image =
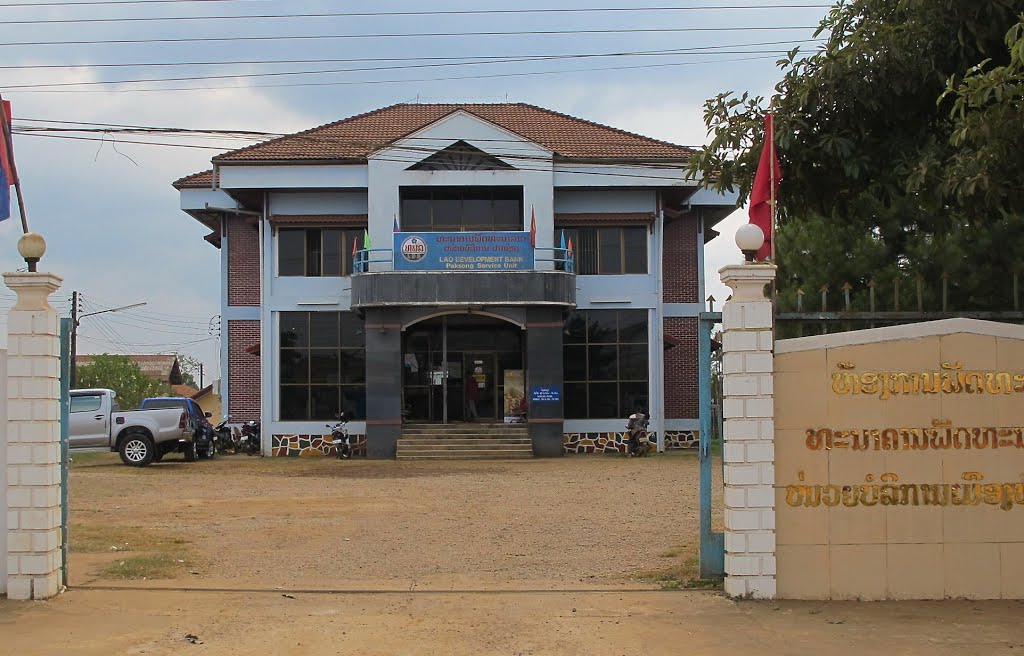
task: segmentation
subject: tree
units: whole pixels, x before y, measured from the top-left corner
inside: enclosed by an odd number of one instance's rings
[[[144,398],[168,396],[174,395],[169,386],[145,375],[137,364],[126,356],[105,354],[93,356],[88,364],[77,367],[77,385],[81,388],[111,388],[117,393],[118,403],[123,408],[137,408]]]
[[[199,389],[199,384],[195,381],[200,377],[201,361],[193,356],[177,355],[183,384],[187,385],[193,388]]]
[[[1007,32],[1021,21],[1024,0],[841,0],[823,20],[816,35],[825,37],[820,49],[803,58],[797,49],[778,63],[784,74],[771,99],[726,91],[705,103],[705,118],[712,141],[692,158],[690,169],[717,189],[738,189],[743,201],[748,196],[763,139],[763,116],[770,109],[775,115],[777,152],[784,172],[779,194],[779,229],[776,237],[780,295],[791,299],[798,287],[812,294],[825,284],[835,292],[845,281],[862,290],[872,281],[882,284],[895,278],[930,280],[928,306],[936,308],[940,277],[948,276],[953,308],[1009,309],[1011,280],[1006,272],[1017,269],[1024,242],[1020,204],[1020,167],[993,163],[1019,162],[1020,142],[1002,143],[1000,134],[986,127],[991,119],[1021,138],[1020,86],[1018,36],[1007,45]],[[906,284],[904,306],[909,305],[915,290]],[[879,288],[881,302],[893,288],[891,284]]]

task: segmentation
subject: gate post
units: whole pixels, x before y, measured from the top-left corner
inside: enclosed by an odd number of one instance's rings
[[[724,392],[723,396],[724,434],[723,445],[725,525],[725,591],[729,596],[768,599],[776,596],[773,386],[773,318],[771,301],[764,296],[764,287],[775,279],[775,265],[751,264],[725,266],[720,271],[722,281],[733,290],[732,298],[724,304],[722,315]]]
[[[8,315],[8,374],[7,378],[8,422],[6,431],[8,524],[7,593],[9,599],[45,599],[59,593],[63,583],[61,579],[62,557],[60,546],[61,506],[59,347],[58,313],[48,303],[48,296],[59,288],[62,279],[50,272],[3,273],[5,284],[17,294],[17,300]]]

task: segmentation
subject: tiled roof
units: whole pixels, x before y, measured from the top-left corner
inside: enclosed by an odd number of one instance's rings
[[[630,213],[555,213],[554,218],[555,226],[574,226],[598,224],[612,224],[649,223],[654,221],[656,217],[653,212],[634,212]]]
[[[212,187],[213,179],[213,170],[208,170],[202,172],[193,174],[179,179],[172,183],[172,186],[178,189],[185,188],[191,188],[202,187],[207,188]]]
[[[365,227],[368,223],[368,214],[335,214],[313,215],[288,215],[276,214],[269,219],[272,226],[331,226],[354,227]]]
[[[590,160],[653,160],[686,161],[693,151],[685,147],[657,140],[524,103],[496,104],[398,104],[214,157],[214,162],[271,161],[359,161],[380,149],[459,110],[464,110],[554,152],[556,158]],[[182,184],[206,173],[178,180],[175,186]],[[492,150],[500,155],[501,144]]]

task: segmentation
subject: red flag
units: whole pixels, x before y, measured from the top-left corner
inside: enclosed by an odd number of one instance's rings
[[[10,156],[7,146],[7,138],[0,139],[0,168],[5,175],[8,185],[14,185],[15,181],[10,162]],[[9,101],[3,100],[3,115],[6,120],[6,125],[3,135],[10,134],[12,118],[11,111],[11,105]]]
[[[358,239],[354,237],[353,244],[352,254],[354,257],[357,253],[358,249]]]
[[[10,186],[16,183],[7,141],[11,128],[11,106],[9,101],[2,101],[2,125],[0,125],[0,221],[10,218],[11,206],[11,197]]]
[[[531,205],[531,214],[530,237],[530,241],[531,247],[536,247],[536,225],[535,212],[533,207]]]
[[[752,187],[748,210],[751,224],[759,226],[765,234],[765,242],[754,258],[761,261],[772,255],[773,225],[773,214],[772,201],[777,202],[777,194],[781,173],[774,147],[773,115],[769,113],[765,118],[765,139],[759,164]]]

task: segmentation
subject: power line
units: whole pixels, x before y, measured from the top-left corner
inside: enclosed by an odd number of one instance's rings
[[[120,89],[119,92],[146,92],[191,91],[199,90],[204,91],[235,89],[331,86],[342,86],[380,84],[403,84],[445,81],[505,78],[608,71],[615,71],[688,66],[707,64],[718,64],[771,59],[775,56],[757,56],[751,57],[704,61],[637,65],[630,66],[577,68],[573,69],[508,73],[409,79],[394,79],[351,81],[313,82],[298,82],[278,84],[254,84],[243,86],[222,87],[200,86]],[[109,93],[109,90],[71,89],[23,89],[19,93]]]
[[[439,56],[336,58],[249,60],[233,60],[166,62],[137,62],[42,64],[0,64],[0,69],[26,70],[60,68],[58,69],[95,68],[213,66],[244,65],[317,64],[346,63],[399,62],[456,62],[495,59],[495,55],[444,57]],[[599,57],[633,55],[653,55],[713,51],[723,49],[783,45],[825,41],[817,37],[816,39],[792,39],[788,40],[723,44],[672,49],[628,52],[580,53],[504,55],[511,60],[540,61],[550,59]]]
[[[621,28],[574,30],[528,30],[461,32],[347,34],[327,35],[291,35],[169,38],[45,41],[28,41],[0,43],[0,47],[19,46],[76,45],[105,45],[177,43],[294,41],[320,40],[416,38],[527,36],[557,36],[613,34],[671,34],[699,32],[772,31],[813,30],[818,26],[788,26],[756,25],[731,27],[640,28]]]
[[[281,14],[245,14],[241,15],[130,17],[62,19],[37,19],[4,21],[8,25],[74,24],[103,23],[211,21],[222,20],[257,20],[282,19],[384,17],[496,15],[571,14],[611,13],[615,14],[634,13],[718,11],[788,9],[827,9],[832,5],[782,4],[765,5],[727,5],[626,7],[580,8],[498,9],[406,11],[382,12],[336,12]]]
[[[777,50],[715,50],[717,51],[691,52],[666,51],[635,53],[620,53],[596,55],[572,55],[537,58],[508,58],[477,61],[383,66],[352,67],[336,69],[227,74],[112,80],[51,83],[40,83],[4,86],[8,90],[20,90],[42,88],[93,86],[116,84],[137,84],[153,82],[171,82],[261,78],[377,71],[403,70],[487,65],[590,58],[622,57],[676,56],[768,54],[779,55],[785,52]]]

